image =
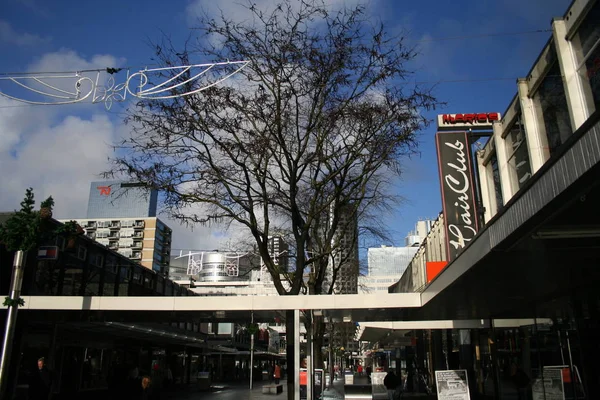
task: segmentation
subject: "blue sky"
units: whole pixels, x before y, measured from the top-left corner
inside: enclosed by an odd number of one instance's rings
[[[551,28],[551,18],[563,16],[571,0],[461,0],[452,2],[432,1],[370,0],[367,9],[374,21],[381,20],[391,32],[405,32],[408,41],[418,47],[420,54],[413,64],[417,72],[411,79],[435,86],[435,95],[448,106],[430,113],[431,118],[440,113],[503,112],[516,91],[515,79],[525,76],[549,37],[551,32],[523,33]],[[35,71],[59,71],[120,66],[143,66],[151,64],[152,50],[148,43],[160,39],[161,31],[170,35],[175,43],[182,43],[195,23],[194,13],[202,7],[213,13],[218,6],[228,15],[241,17],[240,0],[156,1],[124,1],[109,0],[98,2],[55,0],[14,0],[4,3],[0,15],[0,73]],[[110,149],[108,144],[125,132],[116,106],[108,113],[101,104],[77,106],[22,106],[0,97],[0,166],[3,172],[3,188],[0,192],[0,210],[16,209],[26,187],[33,186],[39,198],[52,194],[57,202],[56,216],[60,218],[84,217],[90,181],[105,168]],[[420,156],[406,161],[404,176],[396,188],[407,200],[390,219],[390,228],[395,232],[394,245],[402,245],[405,236],[419,218],[436,216],[441,206],[434,140],[435,126],[420,132]],[[175,226],[174,247],[209,249],[217,247],[224,237],[213,229],[199,228],[191,235],[183,228]],[[328,4],[335,7],[343,3],[356,4],[359,0],[329,0]],[[274,0],[254,0],[259,6]]]

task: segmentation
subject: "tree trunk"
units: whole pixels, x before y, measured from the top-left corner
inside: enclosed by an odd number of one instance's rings
[[[287,384],[288,400],[294,400],[294,378],[298,372],[294,370],[295,360],[296,356],[294,346],[295,331],[294,326],[294,310],[287,310],[286,313],[286,345],[287,367]]]

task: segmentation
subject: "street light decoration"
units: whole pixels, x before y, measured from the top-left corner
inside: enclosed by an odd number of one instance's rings
[[[219,84],[236,74],[248,65],[250,61],[228,61],[216,63],[210,63],[135,70],[129,68],[125,69],[125,79],[119,84],[114,75],[124,70],[120,68],[111,68],[71,72],[49,73],[35,73],[15,74],[11,76],[0,76],[0,95],[16,101],[34,105],[57,105],[72,104],[87,101],[94,103],[104,103],[106,109],[110,110],[114,102],[123,102],[127,100],[128,95],[139,99],[152,100],[171,99],[193,95],[201,92]]]

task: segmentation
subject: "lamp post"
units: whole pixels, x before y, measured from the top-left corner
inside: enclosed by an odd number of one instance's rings
[[[12,350],[12,345],[18,309],[20,302],[20,295],[23,277],[23,266],[26,253],[22,250],[16,250],[14,257],[10,295],[7,302],[8,308],[8,313],[6,322],[4,338],[2,348],[2,353],[0,361],[0,398],[2,398],[5,390],[8,376],[8,369],[10,362],[10,357]]]

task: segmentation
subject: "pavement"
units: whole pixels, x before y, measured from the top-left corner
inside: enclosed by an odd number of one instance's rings
[[[283,392],[277,395],[271,394],[262,394],[262,387],[266,382],[255,382],[253,389],[249,389],[249,382],[214,383],[209,391],[203,391],[193,386],[187,386],[171,392],[162,394],[160,399],[171,400],[245,400],[274,400],[278,399],[282,400],[287,398],[287,382],[282,381],[283,388]],[[335,379],[333,385],[325,389],[320,400],[340,400],[344,399],[344,379]],[[427,395],[415,393],[404,393],[401,400],[425,400],[436,399],[435,395]],[[356,383],[366,383],[366,377],[364,382],[359,382],[355,380]]]

